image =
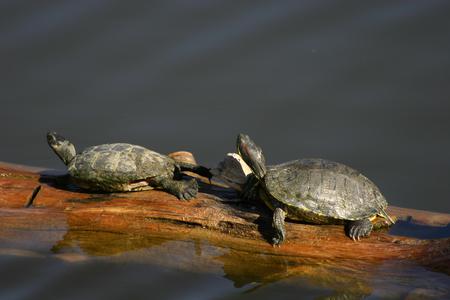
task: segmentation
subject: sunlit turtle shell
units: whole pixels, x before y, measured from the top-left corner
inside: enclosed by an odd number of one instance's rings
[[[387,202],[375,184],[357,171],[342,164],[322,159],[301,159],[274,166],[268,166],[266,176],[261,180],[263,190],[272,197],[266,197],[268,206],[275,207],[281,206],[285,208],[290,219],[306,221],[314,223],[333,223],[337,220],[356,220],[373,217],[387,207]],[[279,202],[275,204],[273,199]]]
[[[140,146],[123,143],[116,143],[114,144],[107,144],[90,147],[74,157],[68,165],[69,174],[73,177],[77,184],[84,188],[93,189],[99,189],[105,191],[126,191],[152,188],[144,181],[155,176],[173,178],[175,167],[175,162],[171,158]]]

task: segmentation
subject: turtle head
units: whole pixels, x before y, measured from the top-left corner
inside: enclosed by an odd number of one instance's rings
[[[64,164],[68,165],[73,158],[75,157],[76,153],[74,145],[69,141],[62,136],[54,132],[48,132],[47,135],[47,141],[49,145],[58,156],[64,163]]]
[[[260,179],[264,177],[266,172],[265,160],[264,156],[260,147],[253,142],[248,135],[240,133],[237,138],[237,152],[252,170],[256,177]]]

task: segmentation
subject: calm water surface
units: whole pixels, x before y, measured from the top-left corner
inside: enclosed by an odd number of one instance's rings
[[[182,149],[192,151],[200,163],[213,166],[228,152],[233,151],[236,133],[249,133],[262,146],[269,164],[304,157],[322,157],[351,165],[375,181],[391,204],[450,213],[450,1],[385,1],[369,2],[300,1],[249,3],[222,1],[129,2],[121,1],[0,1],[0,119],[4,129],[0,131],[0,160],[59,169],[64,167],[46,145],[44,135],[47,130],[55,130],[70,138],[79,150],[94,144],[122,141],[143,145],[164,153]],[[313,277],[306,275],[264,277],[259,263],[255,261],[255,276],[242,281],[239,274],[230,275],[224,263],[210,258],[205,262],[201,254],[174,253],[157,263],[153,259],[146,263],[144,257],[155,257],[151,247],[140,249],[144,254],[126,249],[113,257],[93,255],[75,246],[83,260],[70,263],[49,249],[0,241],[1,248],[11,249],[0,254],[0,299],[140,298],[231,299],[264,298],[318,298],[333,294],[339,285],[333,278],[341,276]],[[439,298],[449,297],[449,276],[414,266],[401,266],[388,286],[377,278],[367,278],[357,290],[344,283],[345,291],[371,299],[421,296],[421,292]],[[209,272],[167,264],[184,257],[211,267]],[[379,277],[389,276],[390,267],[379,265]],[[450,236],[447,229],[438,236]],[[32,251],[19,254],[17,248]]]
[[[29,250],[24,240],[1,244],[0,261],[2,268],[0,287],[1,299],[200,299],[271,299],[275,298],[290,299],[393,299],[429,299],[447,299],[450,294],[450,279],[448,275],[409,263],[397,261],[389,261],[372,264],[352,261],[346,262],[339,261],[339,267],[331,261],[297,260],[294,264],[288,257],[250,253],[240,249],[230,249],[212,245],[203,240],[169,239],[158,237],[147,237],[125,236],[112,233],[76,232],[69,231],[50,249]]]

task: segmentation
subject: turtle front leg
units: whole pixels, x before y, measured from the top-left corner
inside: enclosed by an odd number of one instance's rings
[[[154,178],[149,181],[149,185],[156,188],[164,190],[175,196],[181,200],[189,200],[196,197],[198,190],[198,185],[196,179],[186,180],[175,180],[171,178]]]
[[[373,226],[370,220],[366,218],[366,219],[357,220],[351,221],[347,221],[345,225],[345,230],[347,235],[355,241],[360,239],[361,237],[365,237],[369,236],[372,230]]]
[[[275,245],[279,245],[284,241],[285,237],[285,222],[286,212],[284,211],[280,208],[276,208],[273,213],[273,217],[272,226],[274,231],[274,235],[272,238],[272,244]]]

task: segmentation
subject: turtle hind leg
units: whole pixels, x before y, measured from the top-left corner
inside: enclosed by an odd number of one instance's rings
[[[203,166],[197,165],[192,164],[183,162],[177,162],[181,171],[189,171],[197,174],[204,177],[208,178],[208,180],[211,180],[212,176],[213,176],[209,168]]]
[[[181,200],[189,200],[196,197],[198,190],[198,185],[196,179],[186,180],[175,180],[171,178],[154,178],[149,181],[149,185],[156,188],[164,190],[175,196]]]
[[[369,236],[373,228],[373,226],[371,222],[367,217],[366,219],[347,221],[346,222],[345,227],[345,231],[347,235],[348,236],[354,240],[360,240],[361,237],[365,237]]]
[[[285,232],[285,222],[286,212],[284,211],[280,208],[276,208],[273,213],[273,215],[272,226],[274,231],[274,235],[272,238],[272,244],[275,245],[279,245],[284,241],[286,233]]]

